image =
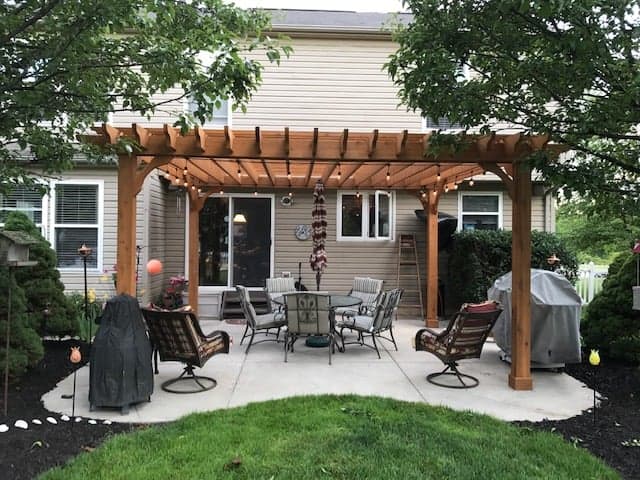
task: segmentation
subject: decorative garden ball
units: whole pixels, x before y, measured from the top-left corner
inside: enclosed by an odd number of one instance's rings
[[[156,275],[161,273],[163,269],[163,265],[162,264],[159,260],[155,259],[151,259],[147,264],[146,269],[147,267],[147,272],[152,275]]]
[[[70,357],[70,361],[75,364],[80,362],[82,358],[81,356],[80,349],[79,347],[71,347]]]

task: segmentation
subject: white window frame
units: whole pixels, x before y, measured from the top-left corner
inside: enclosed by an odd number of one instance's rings
[[[226,108],[226,123],[216,122],[214,117],[210,117],[210,120],[205,121],[201,126],[207,128],[218,128],[226,126],[232,127],[232,99],[230,98],[226,100],[220,99],[220,101],[227,101]],[[185,113],[193,114],[194,110],[191,108],[192,102],[191,97],[187,96],[185,99],[183,109]]]
[[[393,241],[395,237],[395,212],[396,204],[394,191],[378,190],[365,190],[361,191],[351,190],[341,190],[337,192],[336,223],[336,240],[348,242],[378,242]],[[357,237],[353,236],[342,236],[342,197],[345,195],[355,195],[359,192],[362,198],[361,227],[362,235]],[[388,195],[390,200],[389,217],[389,235],[384,237],[378,236],[378,221],[379,215],[376,214],[374,225],[376,235],[370,238],[368,229],[369,223],[369,196],[373,194],[377,197],[381,195]]]
[[[458,224],[457,231],[463,231],[463,217],[466,215],[498,215],[498,220],[497,224],[499,230],[503,229],[503,192],[497,191],[479,191],[475,192],[465,191],[458,191]],[[466,211],[463,210],[463,196],[498,196],[498,212],[488,212]]]
[[[55,234],[56,228],[63,228],[69,224],[58,224],[55,217],[56,197],[56,187],[61,184],[78,185],[98,185],[98,190],[97,207],[98,207],[97,230],[97,252],[91,253],[96,256],[96,267],[88,267],[87,271],[94,272],[103,272],[104,238],[104,181],[95,179],[69,179],[67,180],[53,180],[51,186],[51,193],[50,208],[49,212],[50,216],[50,231],[48,237],[53,249],[57,251],[55,243],[56,236]],[[56,267],[61,271],[67,272],[82,271],[83,267]],[[74,227],[83,228],[96,228],[96,224],[71,224]]]
[[[275,211],[276,205],[275,198],[275,194],[266,194],[260,193],[256,195],[251,193],[226,193],[209,195],[207,198],[229,198],[229,212],[233,211],[234,207],[234,198],[266,198],[271,200],[271,227],[270,238],[272,239],[270,247],[270,269],[269,276],[274,277],[275,261]],[[228,286],[216,285],[198,285],[198,291],[200,294],[217,293],[228,290],[233,289],[233,284],[229,285],[231,282],[231,275],[228,276]],[[189,224],[189,219],[190,215],[185,215],[185,228],[186,236],[185,243],[184,266],[185,276],[188,280],[189,270],[189,235],[190,231]],[[233,229],[229,227],[228,236],[228,259],[229,265],[233,266],[233,254],[232,250],[233,240]],[[189,211],[191,201],[189,195],[186,195],[187,202],[185,211]],[[260,290],[262,287],[249,287],[248,290]]]
[[[41,199],[41,223],[35,226],[39,226],[41,233],[43,237],[48,238],[48,223],[49,199],[49,194],[44,193]],[[11,209],[10,211],[24,211],[19,209]],[[0,222],[0,227],[4,227],[4,223]]]

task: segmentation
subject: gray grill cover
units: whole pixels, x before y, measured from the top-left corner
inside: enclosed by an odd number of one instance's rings
[[[531,360],[540,364],[561,363],[577,363],[581,362],[580,335],[581,299],[569,281],[560,274],[545,270],[531,269]],[[510,272],[497,279],[488,291],[488,298],[500,302],[504,309],[494,326],[493,333],[496,343],[506,354],[511,355],[511,299],[512,273]]]
[[[136,298],[128,295],[120,294],[107,301],[91,350],[89,400],[92,407],[123,407],[149,399],[153,391],[152,352],[141,311]]]

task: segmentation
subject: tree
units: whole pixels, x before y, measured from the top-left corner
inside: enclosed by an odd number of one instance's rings
[[[551,140],[567,144],[576,154],[557,163],[549,163],[543,154],[531,159],[551,184],[563,188],[566,196],[577,194],[592,201],[600,211],[631,214],[638,211],[640,187],[640,84],[638,80],[640,21],[638,1],[608,0],[464,0],[444,2],[440,0],[404,0],[414,16],[410,25],[397,27],[395,37],[400,47],[385,66],[400,89],[400,97],[408,107],[432,118],[446,118],[467,128],[477,127],[484,132],[498,129],[506,123],[514,125],[527,132],[550,135]]]
[[[617,254],[628,251],[636,238],[640,238],[640,224],[615,216],[593,212],[591,206],[584,201],[561,202],[557,214],[556,228],[558,236],[564,240],[570,249],[576,252],[581,263],[592,261],[596,263],[609,264]]]
[[[201,0],[194,2],[179,0],[114,0],[107,2],[92,0],[25,0],[0,3],[0,166],[0,187],[6,191],[12,184],[33,181],[36,176],[31,169],[34,160],[45,175],[71,168],[73,157],[79,150],[88,155],[93,153],[88,145],[77,145],[76,136],[98,122],[105,122],[111,112],[128,111],[150,116],[169,102],[189,97],[198,105],[194,118],[202,123],[221,99],[232,99],[236,107],[242,108],[260,83],[262,66],[259,62],[245,58],[245,52],[263,49],[269,61],[278,62],[282,54],[288,54],[290,49],[267,36],[268,17],[260,11],[245,11],[219,0]],[[185,115],[176,124],[186,130],[193,119]],[[136,146],[121,145],[129,149]]]

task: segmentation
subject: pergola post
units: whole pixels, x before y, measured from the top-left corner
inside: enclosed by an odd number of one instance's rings
[[[117,249],[117,294],[135,295],[136,291],[135,265],[136,253],[136,200],[137,190],[136,179],[137,157],[128,155],[120,155],[118,159],[118,210]]]
[[[426,215],[426,300],[425,323],[427,327],[438,327],[439,323],[437,315],[438,291],[438,206],[440,193],[436,190],[426,193],[426,198],[421,199]]]
[[[532,194],[531,173],[531,167],[524,161],[518,161],[514,163],[513,179],[513,189],[514,193],[512,211],[513,218],[512,239],[512,311],[511,370],[509,376],[509,386],[516,390],[529,390],[533,389],[530,365],[531,352],[530,347],[531,325],[530,290],[531,245],[531,198]]]
[[[191,190],[189,194],[189,214],[188,233],[189,237],[188,248],[188,289],[189,303],[193,311],[197,314],[198,306],[199,274],[199,215],[204,203],[205,199],[201,199],[196,191]]]

